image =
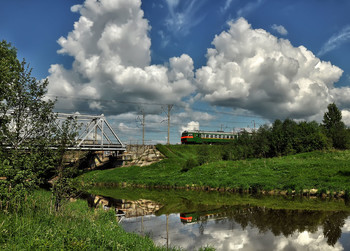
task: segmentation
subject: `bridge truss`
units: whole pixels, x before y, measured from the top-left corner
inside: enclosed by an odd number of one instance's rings
[[[94,116],[94,115],[68,114],[69,113],[58,113],[57,121],[57,125],[60,127],[63,121],[69,118],[73,118],[77,121],[79,128],[78,136],[76,138],[74,142],[72,142],[71,146],[67,147],[68,150],[96,151],[113,151],[122,152],[126,150],[126,146],[122,142],[111,126],[108,122],[103,114]]]

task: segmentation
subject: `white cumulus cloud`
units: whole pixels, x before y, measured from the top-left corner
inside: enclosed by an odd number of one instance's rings
[[[182,126],[180,132],[180,133],[184,131],[199,130],[199,122],[197,121],[193,121],[189,122],[186,126]]]
[[[329,93],[334,88],[333,84],[338,81],[343,71],[329,62],[322,61],[311,52],[303,46],[295,47],[286,39],[279,39],[262,29],[254,29],[243,17],[229,24],[229,29],[216,36],[212,42],[214,47],[207,50],[207,64],[196,71],[196,78],[197,86],[204,100],[216,105],[248,110],[269,119],[300,118],[309,118],[320,113],[320,108],[326,108],[327,104],[333,102],[333,96]]]
[[[342,110],[342,120],[346,125],[350,125],[350,110]]]
[[[188,95],[194,91],[193,78],[193,61],[189,56],[184,54],[170,59],[168,65],[151,65],[151,41],[148,34],[151,28],[141,9],[141,0],[87,0],[81,5],[75,5],[70,10],[81,13],[81,17],[74,25],[74,29],[65,37],[59,38],[58,42],[62,48],[57,53],[71,55],[74,59],[72,69],[67,69],[60,65],[51,65],[49,79],[48,96],[59,96],[58,109],[102,111],[106,114],[118,114],[130,111],[137,111],[140,107],[136,104],[149,103],[173,104],[181,102],[182,98]],[[153,112],[151,106],[141,108],[149,112]],[[172,1],[175,5],[177,1]]]

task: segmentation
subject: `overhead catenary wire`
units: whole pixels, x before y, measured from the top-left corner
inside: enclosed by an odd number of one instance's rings
[[[204,112],[210,114],[225,115],[226,120],[221,120],[220,119],[221,123],[226,123],[232,125],[226,128],[234,128],[232,126],[233,124],[238,125],[240,124],[245,125],[251,123],[247,121],[227,121],[228,116],[226,115],[241,117],[254,118],[258,118],[263,119],[261,116],[223,111],[216,109],[209,109],[194,107],[189,107],[185,105],[177,104],[169,104],[148,102],[134,101],[129,101],[114,99],[101,99],[87,98],[71,96],[59,96],[55,95],[54,97],[58,100],[58,98],[67,99],[72,99],[85,102],[92,101],[104,103],[107,103],[106,106],[103,110],[104,113],[109,114],[113,114],[114,110],[109,109],[112,107],[108,103],[117,103],[123,104],[136,105],[141,107],[142,115],[142,121],[140,121],[142,126],[142,144],[144,145],[147,140],[145,138],[145,130],[152,135],[152,134],[157,133],[163,133],[167,132],[167,144],[171,143],[170,142],[170,130],[173,133],[179,133],[179,126],[184,126],[184,123],[172,122],[171,125],[177,126],[176,130],[173,128],[170,129],[170,111],[173,107],[175,107],[189,113],[194,112]],[[168,107],[168,111],[166,112],[168,124],[168,130],[166,131],[158,127],[165,120],[159,121],[149,121],[146,126],[145,118],[146,114],[144,106],[160,106],[164,113],[164,107]],[[201,123],[201,127],[207,128],[207,129],[216,127],[214,125],[206,123]],[[79,112],[83,111],[91,114],[92,109],[85,109],[79,108]],[[60,111],[72,111],[72,109],[67,109],[61,108]],[[114,130],[119,131],[120,128],[113,127]],[[131,131],[135,131],[137,128],[130,128]],[[153,125],[158,125],[156,129]],[[52,94],[47,96],[53,96]]]
[[[103,99],[85,98],[73,96],[51,95],[52,94],[46,96],[48,96],[58,98],[87,101],[109,102],[110,102],[126,104],[141,105],[158,106],[165,106],[172,105],[172,106],[184,109],[188,108],[187,106],[178,104],[160,103],[147,102],[129,101],[113,99]],[[212,109],[211,110],[202,108],[193,107],[189,108],[193,111],[197,111],[211,113],[236,116],[243,117],[256,118],[265,119],[261,116],[252,114],[246,114],[231,112],[224,111],[220,111]],[[90,110],[86,109],[85,111],[91,111],[91,108]],[[62,110],[67,110],[68,112],[68,109],[59,109]]]

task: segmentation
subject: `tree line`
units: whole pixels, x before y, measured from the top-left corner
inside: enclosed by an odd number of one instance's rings
[[[239,135],[238,139],[231,144],[224,147],[223,159],[229,160],[253,158],[265,158],[281,156],[318,150],[337,149],[344,150],[350,148],[350,129],[346,127],[342,120],[341,110],[333,103],[328,105],[327,110],[324,115],[322,123],[318,123],[315,121],[308,122],[304,121],[297,122],[291,119],[286,119],[283,121],[276,119],[271,126],[265,125],[260,127],[258,130],[251,133],[244,131]]]

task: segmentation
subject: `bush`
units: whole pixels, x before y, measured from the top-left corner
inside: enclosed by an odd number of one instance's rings
[[[195,159],[191,158],[189,159],[185,162],[185,163],[184,167],[181,170],[181,172],[186,172],[197,166],[198,166],[198,162]]]
[[[198,153],[197,151],[198,158],[197,156],[198,160],[198,164],[201,165],[205,164],[210,162],[210,153],[209,146],[207,145],[203,145],[199,148],[198,149]]]

